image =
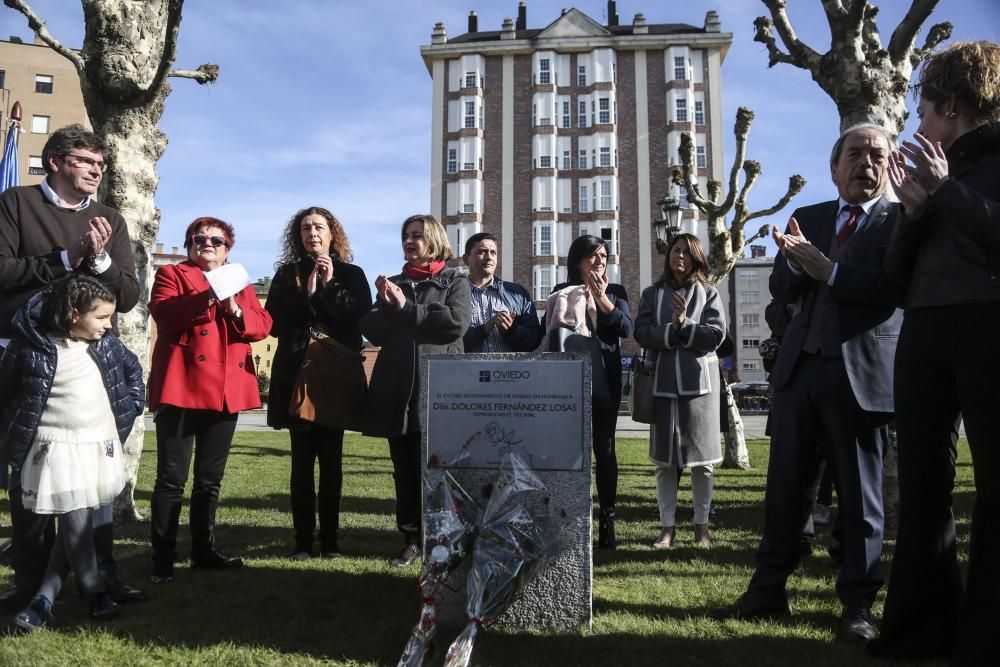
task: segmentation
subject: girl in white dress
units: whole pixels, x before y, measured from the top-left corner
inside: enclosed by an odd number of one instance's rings
[[[142,412],[144,390],[140,362],[111,332],[115,295],[98,280],[77,273],[68,279],[31,298],[14,318],[15,334],[0,363],[3,450],[13,469],[11,493],[20,491],[24,507],[35,513],[58,516],[57,535],[40,589],[28,607],[17,615],[15,622],[21,628],[32,630],[42,627],[52,615],[52,605],[71,567],[76,573],[79,588],[89,597],[94,618],[109,618],[117,614],[117,605],[109,599],[98,571],[93,542],[91,511],[112,503],[125,484],[121,441],[125,439],[136,416]]]

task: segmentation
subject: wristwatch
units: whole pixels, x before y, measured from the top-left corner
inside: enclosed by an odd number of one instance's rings
[[[102,252],[91,256],[87,260],[88,266],[92,271],[96,271],[97,267],[107,260],[107,252]]]

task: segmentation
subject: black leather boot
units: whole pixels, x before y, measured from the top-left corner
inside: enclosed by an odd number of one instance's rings
[[[616,549],[615,507],[600,509],[599,514],[598,541],[598,548]]]

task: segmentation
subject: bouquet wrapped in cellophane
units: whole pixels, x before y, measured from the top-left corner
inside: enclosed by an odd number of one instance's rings
[[[548,534],[550,527],[547,512],[536,509],[549,506],[547,495],[541,503],[529,503],[530,494],[546,494],[546,489],[539,479],[516,454],[508,453],[502,460],[499,476],[484,510],[473,550],[473,562],[467,581],[468,602],[466,608],[468,623],[449,648],[445,660],[445,667],[465,667],[469,665],[475,640],[480,628],[498,618],[509,606],[544,563],[557,553],[558,539]],[[535,517],[527,508],[536,506]]]
[[[479,509],[450,473],[445,473],[439,482],[433,484],[425,480],[425,495],[426,501],[423,563],[418,585],[423,605],[419,621],[413,629],[397,667],[419,667],[430,652],[438,624],[438,605],[444,589],[453,590],[448,581],[449,576],[470,550]]]

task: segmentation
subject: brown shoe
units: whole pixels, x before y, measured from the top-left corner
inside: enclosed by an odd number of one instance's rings
[[[660,528],[662,529],[657,539],[652,545],[654,549],[663,550],[671,549],[673,541],[675,530],[674,526]]]
[[[707,524],[695,524],[694,526],[695,542],[696,546],[705,547],[711,546],[711,536]]]

